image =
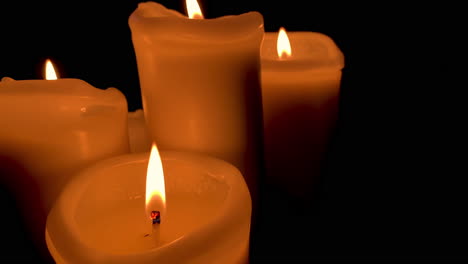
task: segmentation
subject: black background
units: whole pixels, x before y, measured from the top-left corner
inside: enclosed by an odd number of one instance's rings
[[[262,213],[259,227],[252,235],[251,262],[372,259],[467,259],[467,219],[464,215],[466,208],[466,170],[462,170],[463,160],[456,150],[463,151],[455,126],[461,122],[462,104],[458,103],[456,92],[464,86],[453,80],[464,75],[455,74],[457,57],[460,50],[454,38],[462,32],[455,30],[458,6],[428,5],[374,2],[364,3],[329,1],[227,1],[199,0],[206,18],[255,11],[261,12],[264,17],[266,31],[277,31],[281,25],[289,31],[316,31],[330,36],[345,55],[341,92],[339,122],[326,160],[321,182],[313,192],[313,202],[283,196],[270,186],[263,185]],[[130,110],[142,108],[136,63],[127,20],[139,1],[114,1],[108,4],[67,1],[56,3],[47,1],[25,2],[3,1],[0,5],[0,77],[7,76],[17,79],[41,79],[45,58],[52,58],[63,78],[80,78],[99,88],[116,87],[126,94]],[[15,210],[15,201],[3,187],[0,199],[2,208],[0,260],[37,260]],[[159,1],[167,7],[184,12],[183,1]]]

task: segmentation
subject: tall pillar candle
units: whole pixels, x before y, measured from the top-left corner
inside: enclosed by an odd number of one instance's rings
[[[264,34],[263,17],[257,12],[253,12],[210,19],[190,19],[176,11],[167,9],[163,5],[152,2],[140,3],[129,19],[133,43],[136,54],[143,101],[143,108],[152,138],[162,150],[182,150],[208,154],[226,160],[239,168],[246,180],[255,206],[257,187],[257,179],[260,170],[262,146],[262,127],[260,76],[260,45]]]
[[[124,95],[115,88],[104,90],[98,89],[81,80],[75,79],[41,80],[26,80],[16,81],[5,77],[0,83],[0,155],[15,164],[17,169],[10,170],[12,175],[3,175],[0,180],[13,189],[27,224],[40,247],[45,245],[44,235],[45,219],[56,198],[69,179],[80,169],[98,160],[129,152],[127,125],[127,104]]]
[[[264,122],[264,143],[267,180],[298,197],[307,198],[320,171],[320,164],[323,159],[329,140],[337,119],[341,74],[344,63],[343,55],[332,39],[325,35],[314,32],[288,32],[282,31],[282,38],[278,39],[279,33],[266,33],[261,47],[262,79],[262,91]],[[282,42],[286,47],[281,47]]]

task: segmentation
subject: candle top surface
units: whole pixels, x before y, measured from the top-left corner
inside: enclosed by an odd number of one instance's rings
[[[274,70],[285,71],[308,70],[341,70],[344,66],[344,58],[343,54],[331,38],[321,33],[313,32],[294,32],[287,32],[287,34],[291,45],[292,55],[289,57],[280,59],[277,52],[277,44],[278,32],[267,32],[264,37],[261,49],[261,58],[262,68]]]
[[[20,133],[12,134],[11,135],[34,137],[36,136],[29,130],[35,128],[43,128],[38,130],[36,129],[35,133],[63,133],[73,130],[80,131],[85,127],[91,127],[97,122],[103,122],[101,118],[118,118],[127,112],[127,102],[125,96],[117,89],[113,88],[109,88],[105,90],[96,88],[84,81],[77,79],[39,80],[21,80],[17,81],[10,78],[4,78],[0,83],[0,108],[11,113],[0,119],[0,126],[21,128]]]
[[[159,3],[151,2],[139,3],[137,8],[131,15],[129,19],[129,25],[133,32],[142,32],[150,34],[152,38],[165,39],[177,39],[197,41],[222,42],[248,38],[259,31],[264,31],[263,24],[263,18],[260,13],[253,11],[238,15],[230,15],[209,19],[191,19],[175,10],[169,9]]]
[[[161,220],[161,244],[156,244],[149,238],[145,238],[139,227],[139,223],[145,223],[144,194],[145,176],[149,152],[120,156],[99,162],[83,171],[68,184],[58,199],[47,220],[47,244],[54,258],[66,260],[65,263],[89,263],[105,259],[109,263],[154,263],[157,259],[166,263],[169,258],[177,263],[203,253],[204,241],[219,242],[235,235],[236,227],[244,218],[250,220],[251,202],[247,187],[240,172],[232,165],[221,160],[201,155],[177,152],[161,152],[166,183],[167,199],[167,217]]]
[[[105,90],[97,88],[82,80],[71,78],[66,78],[55,80],[14,80],[10,78],[4,78],[4,80],[0,82],[0,94],[5,95],[14,95],[25,96],[23,95],[37,96],[58,95],[63,96],[94,97],[101,97],[105,99],[115,100],[114,96],[118,94],[115,88],[110,88]]]

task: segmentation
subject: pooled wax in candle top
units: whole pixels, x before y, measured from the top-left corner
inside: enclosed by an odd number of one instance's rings
[[[113,177],[112,182],[105,175],[116,168],[110,168],[94,175],[95,179],[84,191],[77,206],[76,213],[72,215],[76,220],[77,227],[82,231],[82,238],[90,245],[112,253],[135,253],[158,247],[175,240],[195,229],[208,223],[221,209],[228,191],[228,186],[223,182],[206,174],[197,175],[192,173],[180,173],[191,171],[189,164],[177,163],[177,169],[173,163],[166,163],[165,172],[169,176],[166,182],[167,196],[166,214],[164,214],[159,228],[162,235],[159,245],[155,243],[151,236],[146,236],[148,223],[145,206],[145,177],[136,177],[136,175],[145,175],[147,171],[139,171],[143,166],[122,166],[119,173],[112,173]],[[177,176],[172,176],[176,172]]]

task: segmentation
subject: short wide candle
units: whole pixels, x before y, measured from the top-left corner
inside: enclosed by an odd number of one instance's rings
[[[0,152],[20,162],[34,178],[34,183],[38,185],[40,196],[34,199],[47,210],[51,207],[55,199],[68,179],[81,168],[88,165],[97,160],[129,152],[127,120],[127,104],[125,96],[118,90],[112,87],[106,90],[98,89],[79,79],[60,79],[56,80],[19,80],[0,81],[0,112],[4,114],[0,118]],[[28,195],[26,188],[24,195]]]
[[[257,11],[234,16],[227,16],[211,19],[190,19],[176,11],[167,9],[160,4],[152,2],[140,3],[129,19],[133,43],[135,49],[143,101],[143,108],[151,136],[161,150],[191,151],[211,155],[227,161],[240,169],[250,189],[255,205],[256,183],[262,158],[262,126],[260,76],[260,45],[264,34],[263,17]]]
[[[265,159],[268,182],[276,184],[295,196],[304,197],[308,196],[319,173],[321,163],[328,145],[330,137],[336,122],[338,111],[338,105],[341,77],[341,70],[344,65],[344,56],[331,38],[320,33],[312,32],[288,32],[291,50],[291,55],[283,54],[282,49],[278,49],[278,44],[285,43],[278,39],[278,33],[267,32],[265,36],[261,50],[263,111],[264,115],[264,137]]]
[[[47,213],[69,179],[81,169],[98,160],[129,152],[127,125],[127,103],[124,95],[114,87],[104,90],[98,89],[79,79],[37,80],[26,80],[16,81],[5,77],[0,83],[0,157],[6,157],[15,167],[7,177],[1,179],[12,189],[24,219],[25,224],[31,232],[31,236],[44,256],[49,258],[44,239],[44,231]]]
[[[239,170],[225,161],[202,155],[177,152],[161,152],[166,188],[166,209],[159,228],[161,235],[159,243],[144,235],[145,225],[145,183],[149,152],[130,154],[99,162],[83,171],[65,188],[48,217],[46,233],[47,244],[52,255],[57,263],[224,263],[248,263],[248,256],[251,207],[251,199],[245,182]]]

